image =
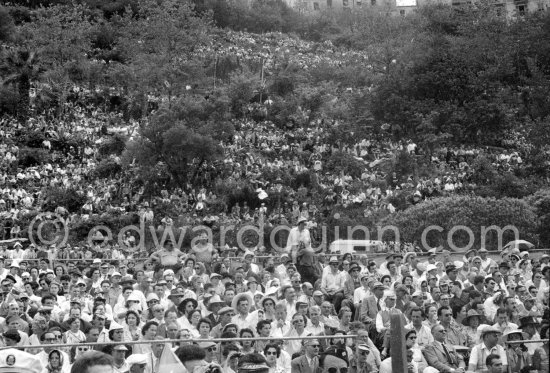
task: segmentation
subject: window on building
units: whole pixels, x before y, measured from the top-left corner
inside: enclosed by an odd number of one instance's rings
[[[375,6],[376,4],[376,0],[371,0],[371,6]]]
[[[406,13],[404,9],[402,9],[399,11],[401,16],[405,16],[405,12]]]
[[[524,16],[526,12],[526,8],[525,5],[518,5],[517,7],[517,11],[520,16]]]
[[[332,0],[327,0],[327,6],[328,8],[332,8]]]
[[[320,10],[320,6],[318,2],[314,2],[313,5],[315,11],[319,11]]]

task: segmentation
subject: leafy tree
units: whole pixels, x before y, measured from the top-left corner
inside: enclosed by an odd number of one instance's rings
[[[128,58],[127,63],[123,65],[115,65],[112,73],[131,97],[146,99],[147,95],[162,96],[166,98],[170,107],[174,98],[186,92],[189,87],[204,84],[204,70],[199,60],[193,57],[195,53],[207,40],[209,25],[205,20],[196,16],[190,3],[186,1],[166,0],[159,1],[149,0],[140,0],[138,4],[138,12],[136,18],[127,13],[120,21],[120,37],[117,42],[122,54]]]
[[[70,188],[52,187],[48,187],[44,192],[44,203],[42,207],[44,211],[53,211],[59,206],[66,208],[70,213],[79,212],[81,208],[84,204],[86,200],[85,196],[78,193],[75,189]]]
[[[550,230],[547,229],[550,225],[550,189],[545,188],[538,191],[532,195],[527,198],[528,203],[535,208],[535,211],[538,217],[538,229],[540,236],[540,243],[542,247],[548,247],[550,244]]]
[[[29,49],[21,48],[16,48],[8,51],[1,70],[7,72],[8,74],[3,81],[4,84],[10,84],[17,88],[17,107],[16,109],[17,117],[21,122],[25,122],[29,118],[30,96],[31,82],[38,78],[40,74],[39,61],[37,54]]]
[[[233,134],[233,128],[229,120],[229,103],[227,97],[220,95],[211,97],[207,100],[199,97],[189,97],[175,104],[172,110],[163,107],[147,121],[142,124],[139,129],[139,137],[135,140],[128,143],[123,155],[124,163],[127,165],[134,164],[145,183],[155,184],[158,178],[168,177],[167,182],[174,185],[183,186],[187,183],[193,183],[204,162],[220,159],[223,154],[220,141],[229,139]]]
[[[326,167],[328,171],[338,174],[341,172],[352,176],[355,178],[360,177],[362,172],[364,168],[364,164],[360,161],[351,155],[347,153],[343,152],[334,152],[331,156],[327,162]]]
[[[15,32],[14,22],[11,16],[8,11],[8,9],[3,6],[0,6],[0,42],[10,41],[13,36],[14,30]]]

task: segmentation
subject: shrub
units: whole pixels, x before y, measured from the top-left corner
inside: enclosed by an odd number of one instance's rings
[[[357,159],[351,155],[347,153],[343,152],[334,152],[331,156],[327,162],[326,166],[326,170],[333,173],[340,174],[341,171],[347,174],[356,178],[360,177],[363,170],[365,166],[363,162]]]
[[[31,167],[46,163],[50,160],[50,155],[47,150],[38,148],[32,148],[24,147],[19,150],[18,162],[18,166],[24,168]]]
[[[59,206],[63,206],[71,213],[79,212],[81,208],[84,204],[86,199],[83,195],[79,194],[75,189],[69,188],[52,187],[48,187],[44,192],[44,200],[43,211],[53,211]]]
[[[534,209],[538,217],[538,230],[540,241],[540,245],[543,247],[550,247],[550,230],[547,228],[550,227],[550,188],[545,188],[538,191],[525,199]]]
[[[108,158],[102,160],[96,167],[94,171],[94,176],[100,178],[107,178],[115,176],[115,175],[123,170],[119,162],[112,158]]]
[[[127,139],[124,135],[116,134],[100,145],[99,149],[99,153],[101,156],[116,155],[121,155],[124,150]]]
[[[489,185],[481,187],[476,190],[476,194],[483,197],[487,197],[502,198],[506,197],[515,198],[523,198],[533,193],[536,189],[536,184],[531,180],[525,179],[521,179],[510,173],[496,176],[492,183]]]
[[[496,170],[490,160],[485,156],[481,155],[481,156],[476,157],[472,164],[472,172],[471,181],[475,182],[476,184],[483,185],[491,184],[494,181],[498,174]]]
[[[480,248],[482,227],[495,225],[501,228],[510,225],[516,227],[520,234],[520,237],[532,241],[537,241],[536,216],[535,209],[525,201],[517,199],[507,198],[499,199],[463,196],[460,197],[436,198],[411,207],[404,211],[393,214],[379,222],[380,226],[392,225],[398,228],[403,242],[416,242],[421,243],[422,235],[425,229],[431,226],[439,226],[444,229],[440,234],[433,230],[426,235],[426,241],[430,247],[442,246],[451,249],[447,243],[448,234],[451,229],[460,225],[468,227],[474,234],[474,248]],[[459,248],[464,248],[468,243],[471,237],[463,230],[458,230],[452,237],[454,245]],[[499,247],[495,230],[488,232],[485,247],[489,250],[494,250]],[[503,233],[503,245],[514,239],[513,231],[508,230]]]
[[[10,115],[15,115],[17,111],[18,95],[16,91],[10,86],[0,85],[0,116],[5,114]]]

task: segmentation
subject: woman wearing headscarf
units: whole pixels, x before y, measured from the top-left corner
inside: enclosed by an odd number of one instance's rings
[[[63,356],[59,350],[52,350],[48,355],[48,363],[44,369],[43,368],[42,373],[68,373],[63,368]]]

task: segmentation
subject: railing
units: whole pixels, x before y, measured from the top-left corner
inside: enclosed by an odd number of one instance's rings
[[[234,338],[223,338],[201,339],[167,339],[135,341],[119,342],[115,342],[111,341],[107,342],[84,342],[76,344],[49,344],[0,347],[0,350],[12,348],[23,349],[53,348],[63,348],[75,346],[87,346],[89,347],[111,345],[126,345],[149,344],[170,343],[193,342],[191,343],[212,342],[237,342],[254,340],[255,341],[272,341],[303,340],[326,339],[339,338],[337,339],[348,338],[357,338],[357,335],[339,335],[337,336],[304,336],[282,337],[274,337]]]

